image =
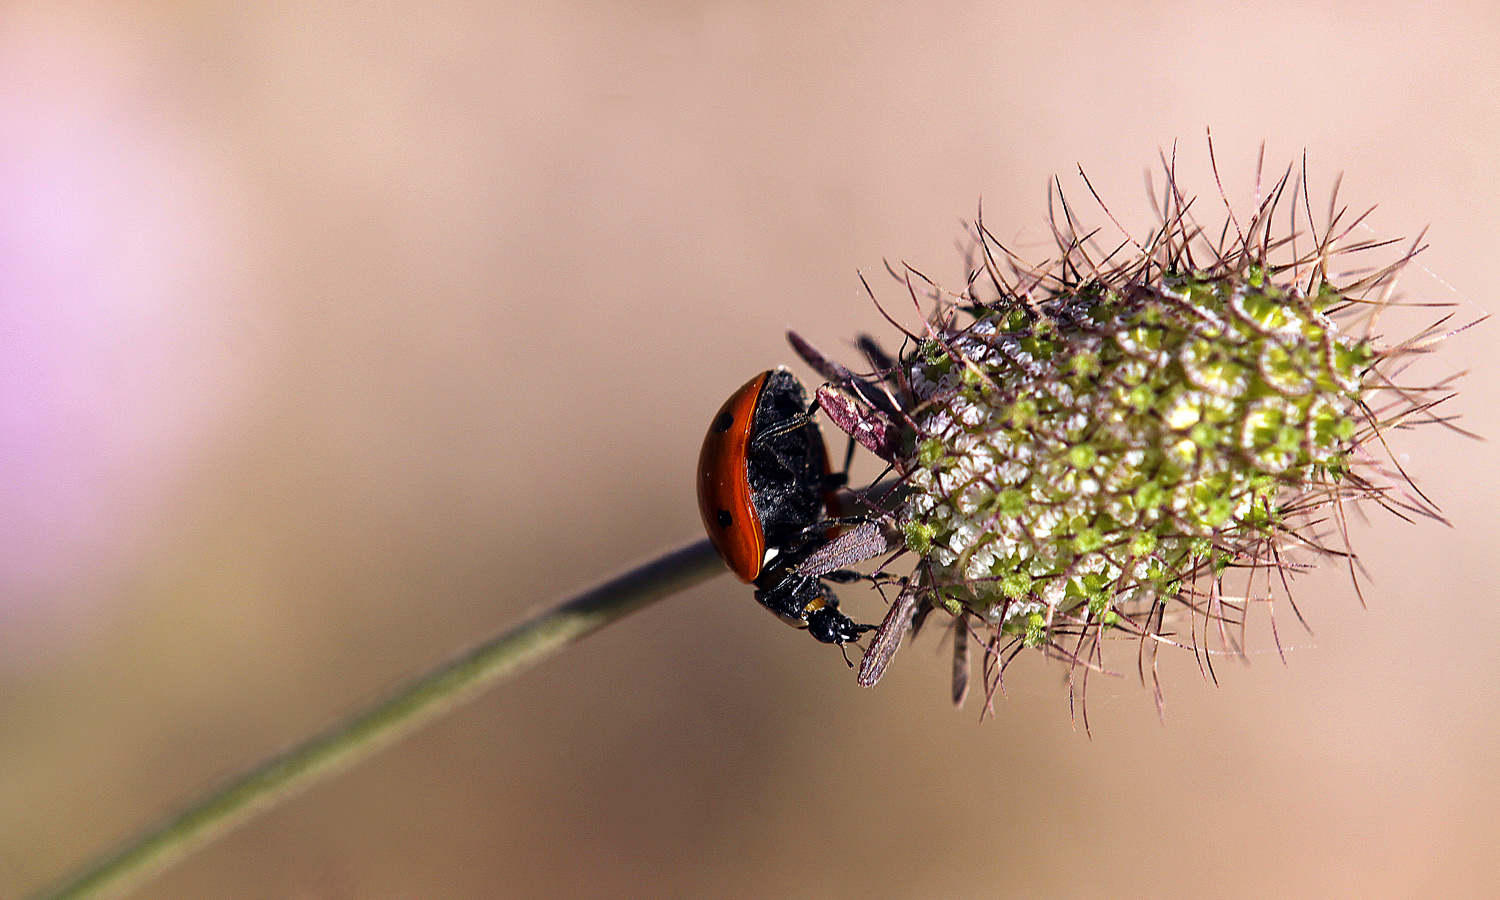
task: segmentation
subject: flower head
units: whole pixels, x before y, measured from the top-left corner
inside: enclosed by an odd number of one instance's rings
[[[1374,271],[1345,274],[1351,254],[1391,245],[1356,239],[1357,225],[1336,213],[1321,229],[1298,224],[1295,212],[1306,180],[1288,170],[1248,220],[1207,231],[1197,225],[1169,167],[1160,226],[1146,239],[1105,254],[1075,228],[1070,214],[1054,222],[1058,256],[1039,266],[1022,265],[980,223],[975,226],[976,263],[964,292],[949,295],[908,270],[903,280],[933,308],[898,360],[863,342],[875,372],[863,378],[804,352],[834,383],[819,394],[836,423],[888,461],[899,476],[900,490],[865,496],[918,562],[895,612],[874,642],[862,681],[876,680],[910,621],[943,610],[957,621],[961,649],[974,634],[984,651],[987,699],[993,697],[1005,664],[1023,649],[1041,648],[1084,674],[1104,667],[1104,638],[1129,636],[1146,655],[1214,632],[1226,650],[1239,653],[1249,606],[1289,596],[1294,557],[1349,556],[1342,525],[1347,504],[1367,501],[1433,518],[1440,514],[1389,464],[1383,436],[1394,427],[1438,420],[1429,411],[1445,388],[1396,386],[1392,372],[1434,340],[1432,329],[1395,345],[1380,341],[1372,326],[1415,247]],[[1293,214],[1284,233],[1272,221],[1284,203]],[[868,439],[872,417],[884,424],[880,443]]]

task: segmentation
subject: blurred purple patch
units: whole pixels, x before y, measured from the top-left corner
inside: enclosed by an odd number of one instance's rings
[[[140,563],[140,555],[173,506],[173,489],[197,468],[244,368],[224,360],[223,324],[232,299],[224,273],[241,270],[226,261],[226,190],[163,103],[143,83],[150,74],[116,37],[35,20],[0,26],[0,671],[83,623]]]

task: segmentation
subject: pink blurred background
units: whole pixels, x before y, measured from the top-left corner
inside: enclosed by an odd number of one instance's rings
[[[30,892],[205,788],[569,590],[699,533],[691,477],[703,423],[748,374],[792,359],[781,334],[790,325],[833,353],[860,331],[891,334],[860,289],[857,270],[899,305],[881,260],[903,260],[951,284],[964,274],[955,243],[982,196],[987,225],[1012,247],[1045,252],[1046,179],[1058,173],[1081,202],[1078,164],[1124,220],[1148,222],[1142,174],[1176,140],[1189,187],[1214,202],[1203,131],[1211,127],[1228,192],[1248,199],[1260,141],[1273,169],[1307,153],[1317,200],[1342,170],[1345,197],[1382,237],[1426,233],[1431,248],[1403,284],[1409,298],[1454,303],[1465,322],[1492,310],[1500,217],[1500,16],[1493,3],[1401,4],[833,3],[277,4],[8,2],[0,18],[0,898]],[[1353,536],[1371,574],[1364,610],[1337,568],[1299,581],[1312,636],[1283,619],[1284,666],[1264,639],[1247,666],[1221,659],[1215,688],[1187,654],[1165,658],[1166,724],[1134,678],[1091,680],[1092,739],[1071,725],[1059,668],[1032,657],[1013,666],[992,722],[946,705],[946,652],[930,637],[905,650],[877,690],[860,691],[836,654],[775,623],[727,576],[634,616],[350,773],[274,810],[151,884],[140,896],[246,898],[1493,896],[1500,892],[1500,639],[1490,530],[1500,479],[1492,446],[1434,429],[1398,436],[1400,457],[1455,527],[1373,515]],[[1455,408],[1468,428],[1496,438],[1498,329],[1489,324],[1453,339],[1425,374],[1471,370]],[[850,589],[847,606],[878,617],[878,600]]]

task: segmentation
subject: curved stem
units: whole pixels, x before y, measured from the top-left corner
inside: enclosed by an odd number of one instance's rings
[[[584,635],[724,570],[709,541],[700,540],[638,566],[541,613],[522,624],[442,664],[335,727],[269,759],[218,788],[160,824],[140,834],[65,883],[35,896],[34,900],[95,900],[125,893],[211,841],[320,780],[336,774],[459,705],[469,701],[499,681],[530,668]]]

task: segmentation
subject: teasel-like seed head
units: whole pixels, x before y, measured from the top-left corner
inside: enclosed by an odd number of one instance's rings
[[[1090,670],[1106,670],[1105,638],[1131,637],[1146,657],[1168,644],[1241,654],[1248,609],[1290,596],[1291,573],[1318,556],[1352,559],[1343,522],[1350,503],[1375,503],[1406,517],[1441,518],[1390,457],[1384,441],[1393,428],[1438,421],[1431,407],[1448,396],[1447,385],[1397,385],[1395,371],[1436,341],[1440,323],[1405,341],[1384,342],[1374,327],[1415,244],[1375,270],[1344,272],[1391,243],[1364,239],[1362,222],[1331,206],[1326,224],[1315,228],[1306,214],[1306,179],[1289,168],[1249,217],[1206,231],[1195,222],[1168,162],[1158,229],[1107,254],[1078,229],[1065,202],[1053,219],[1057,258],[1039,266],[1023,265],[977,222],[969,286],[959,294],[944,293],[909,269],[901,277],[929,314],[897,360],[865,345],[876,372],[858,383],[844,379],[844,428],[854,419],[878,418],[889,432],[877,447],[903,484],[879,509],[918,561],[902,597],[918,622],[939,610],[956,618],[958,642],[976,639],[984,650],[987,709],[1008,660],[1031,647],[1066,660],[1085,685]],[[889,619],[872,648],[877,679],[906,624]]]

